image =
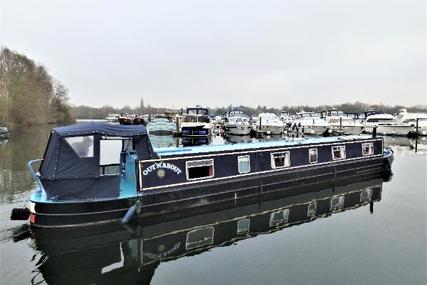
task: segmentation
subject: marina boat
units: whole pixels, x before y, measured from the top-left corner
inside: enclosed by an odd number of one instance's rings
[[[193,108],[187,108],[186,113],[182,115],[180,126],[180,131],[183,137],[206,137],[210,136],[212,127],[210,118],[209,113],[207,108],[202,108],[197,106]]]
[[[328,134],[332,132],[329,125],[325,120],[321,118],[320,114],[312,112],[305,112],[303,111],[296,114],[296,118],[292,124],[291,131],[296,133],[314,135],[323,135]]]
[[[52,130],[43,159],[30,161],[29,168],[36,182],[36,188],[30,197],[28,208],[30,213],[29,220],[33,226],[52,227],[84,225],[119,220],[126,222],[135,216],[147,217],[165,212],[182,210],[228,199],[237,200],[244,197],[268,192],[277,187],[285,188],[306,183],[318,182],[346,177],[354,179],[368,175],[386,175],[390,173],[393,154],[391,150],[383,148],[383,139],[366,136],[357,136],[298,139],[252,143],[216,145],[178,148],[177,147],[153,148],[146,130],[144,126],[127,126],[91,122],[56,128]],[[37,173],[33,168],[36,162],[40,163]]]
[[[169,119],[165,118],[157,117],[159,118],[153,118],[147,125],[147,129],[150,134],[159,135],[172,135],[174,131],[175,132],[177,128],[175,123],[170,121]]]
[[[148,117],[146,116],[134,114],[129,114],[123,113],[119,115],[118,120],[119,124],[124,125],[146,125],[148,121]]]
[[[150,133],[150,141],[154,148],[155,147],[164,147],[179,146],[179,139],[180,138],[169,135],[154,135]]]
[[[120,116],[120,114],[108,114],[106,118],[105,118],[108,122],[117,123]]]
[[[8,128],[4,126],[0,126],[0,139],[8,139],[9,137],[9,132]]]
[[[277,115],[273,113],[260,113],[257,117],[253,118],[252,127],[254,131],[258,134],[262,134],[277,135],[283,134],[285,127],[284,123],[283,123]]]
[[[294,120],[294,116],[289,112],[285,111],[281,111],[280,114],[280,120],[284,123],[287,128],[291,127],[292,123]]]
[[[224,129],[226,134],[231,135],[240,135],[244,136],[250,134],[252,130],[252,127],[250,123],[250,118],[243,111],[237,110],[230,110],[224,120]]]
[[[386,135],[407,136],[410,132],[414,131],[414,125],[408,123],[398,122],[393,115],[384,113],[378,113],[372,114],[367,116],[364,122],[364,132],[369,133],[373,133],[374,128],[375,126],[377,134]]]
[[[415,128],[411,130],[410,135],[414,136],[415,135],[423,136],[427,136],[427,113],[408,113],[406,109],[401,109],[395,118],[396,122],[400,124],[407,124],[414,127]]]
[[[326,122],[329,126],[329,128],[333,133],[344,134],[353,134],[357,135],[362,133],[363,129],[363,124],[353,119],[353,116],[349,116],[344,112],[333,109],[329,110],[321,113],[322,117]]]
[[[150,284],[158,272],[159,266],[181,258],[214,253],[218,246],[221,251],[232,250],[229,245],[235,245],[249,239],[257,239],[262,242],[262,235],[269,235],[287,230],[297,225],[305,227],[315,226],[314,223],[357,209],[371,214],[366,219],[375,214],[375,207],[382,199],[383,180],[376,177],[337,185],[317,184],[297,187],[292,189],[279,189],[273,194],[261,194],[256,197],[204,206],[197,210],[191,209],[183,211],[176,215],[163,215],[147,220],[139,220],[125,227],[118,223],[94,226],[89,230],[55,228],[43,229],[35,227],[21,231],[21,239],[27,236],[29,244],[39,253],[33,257],[38,269],[32,271],[39,276],[36,280],[42,280],[48,284],[68,284],[71,278],[76,284],[116,284],[125,282],[129,284]],[[344,214],[343,219],[351,217]],[[19,241],[16,234],[14,240]]]
[[[234,143],[248,143],[252,141],[252,139],[250,135],[243,136],[239,135],[225,135],[225,138],[227,142]]]

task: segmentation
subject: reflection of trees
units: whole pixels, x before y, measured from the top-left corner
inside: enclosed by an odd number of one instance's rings
[[[7,143],[0,145],[0,201],[9,201],[13,200],[13,195],[19,193],[28,192],[33,189],[34,181],[27,169],[26,163],[30,160],[42,157],[46,146],[52,125],[42,125],[44,126],[39,126],[15,129],[11,131],[11,136]]]

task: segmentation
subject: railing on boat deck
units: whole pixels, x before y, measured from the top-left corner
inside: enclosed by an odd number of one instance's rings
[[[36,159],[34,160],[30,160],[27,164],[28,168],[30,172],[30,173],[37,184],[37,185],[44,195],[45,194],[46,194],[44,189],[39,178],[34,170],[33,165],[34,163],[41,162],[44,160],[42,159]]]

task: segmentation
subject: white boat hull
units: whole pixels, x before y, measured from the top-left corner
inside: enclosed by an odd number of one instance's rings
[[[362,133],[364,128],[363,127],[362,125],[354,125],[348,126],[350,125],[345,126],[345,125],[340,127],[338,124],[338,126],[334,125],[331,125],[330,127],[332,131],[338,132],[346,135],[355,134],[353,135],[358,135]]]
[[[328,131],[329,127],[327,126],[318,126],[308,125],[304,126],[305,125],[297,127],[292,127],[291,130],[292,132],[302,134],[317,135],[321,135]]]
[[[377,134],[382,135],[390,135],[403,136],[407,136],[410,132],[414,130],[414,126],[402,125],[380,125],[378,126],[377,127]],[[364,132],[369,133],[373,133],[374,126],[367,126],[364,128]]]
[[[283,133],[284,131],[284,126],[265,125],[260,125],[262,126],[257,125],[253,128],[255,132],[265,134],[278,135]]]
[[[224,124],[225,133],[233,135],[249,135],[251,131],[251,126],[248,124],[226,124],[225,126]]]

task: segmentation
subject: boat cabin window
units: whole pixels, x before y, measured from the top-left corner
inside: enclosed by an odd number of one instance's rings
[[[368,202],[372,199],[372,189],[373,188],[369,187],[367,188],[362,191],[361,190],[360,197],[360,201],[361,203]]]
[[[341,195],[339,196],[335,196],[331,198],[330,205],[330,210],[333,211],[338,211],[343,210],[344,206],[345,195]]]
[[[100,175],[120,175],[120,157],[122,149],[122,141],[118,139],[114,140],[100,140]]]
[[[309,204],[308,203],[307,212],[307,217],[314,217],[316,215],[317,203],[315,200],[314,201]]]
[[[317,163],[318,161],[318,149],[316,148],[310,148],[309,151],[309,163]]]
[[[74,151],[79,157],[84,158],[94,157],[94,136],[92,135],[90,136],[81,136],[69,137],[65,138],[66,141]]]
[[[271,156],[271,165],[273,169],[277,168],[288,167],[290,166],[290,153],[289,151],[285,151],[285,152],[276,153],[272,153]]]
[[[213,159],[205,159],[207,160],[188,161],[186,162],[186,166],[187,180],[195,180],[199,179],[210,178],[214,176],[214,163]]]
[[[273,212],[270,215],[270,227],[274,227],[286,224],[287,222],[288,224],[289,214],[289,209],[284,209],[284,210]]]
[[[367,156],[375,154],[374,153],[374,147],[372,142],[368,143],[363,143],[362,146],[362,152],[363,156]]]
[[[238,171],[240,174],[249,173],[251,170],[250,160],[250,156],[249,155],[245,155],[243,156],[238,156]]]
[[[208,245],[213,244],[214,232],[214,228],[212,227],[207,227],[203,228],[197,229],[187,232],[186,242],[186,250],[188,250]]]
[[[338,160],[347,158],[346,157],[346,155],[345,146],[333,146],[332,149],[332,156],[333,160]]]
[[[244,219],[238,220],[237,227],[237,234],[245,234],[249,233],[250,225],[250,219],[246,218]]]

